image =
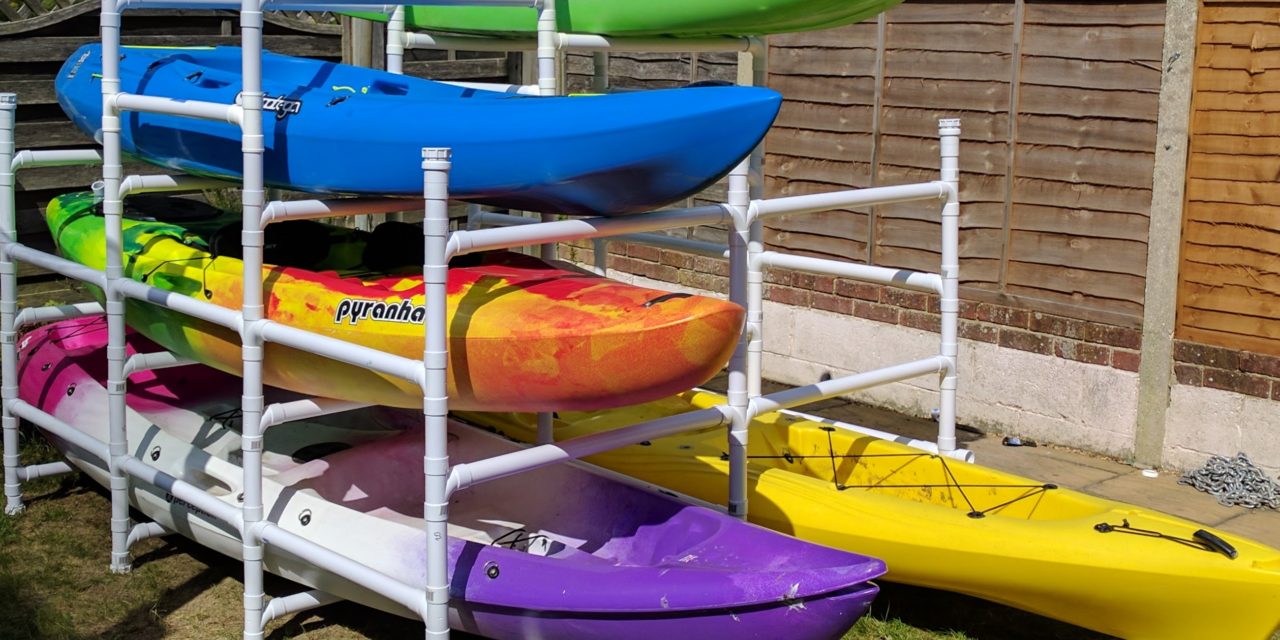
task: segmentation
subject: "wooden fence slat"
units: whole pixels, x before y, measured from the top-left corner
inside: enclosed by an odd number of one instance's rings
[[[1086,266],[1092,270],[1141,276],[1145,273],[1146,261],[1146,243],[1133,241],[1091,237],[1078,235],[1069,236],[1014,229],[1010,235],[1009,259],[1030,263],[1068,267]]]
[[[1164,29],[1163,24],[1131,26],[1097,25],[1051,25],[1025,24],[1023,31],[1022,51],[1024,55],[1039,56],[1068,57],[1085,61],[1127,62],[1132,61],[1144,61],[1158,64],[1161,56]]]
[[[29,43],[19,39],[0,40],[0,63],[56,62],[65,60],[79,47],[91,42],[93,38],[62,36],[41,37],[39,47],[33,48]],[[332,39],[320,36],[300,35],[272,35],[264,37],[267,50],[287,55],[310,57],[334,56],[337,52]],[[124,45],[171,47],[201,45],[216,45],[239,46],[240,36],[211,36],[195,38],[188,36],[133,36],[125,35],[122,39]]]
[[[1145,292],[1145,281],[1143,277],[1086,269],[1047,265],[1011,260],[1008,266],[1008,282],[1016,287],[1054,293],[1062,296],[1089,295],[1133,305],[1141,305]]]

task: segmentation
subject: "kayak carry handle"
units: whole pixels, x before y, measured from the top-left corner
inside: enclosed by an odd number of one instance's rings
[[[1222,553],[1232,560],[1237,559],[1238,553],[1235,547],[1218,536],[1204,529],[1199,529],[1193,533],[1193,537],[1211,549]]]

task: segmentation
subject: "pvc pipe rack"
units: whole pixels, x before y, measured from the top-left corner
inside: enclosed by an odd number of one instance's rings
[[[22,512],[21,481],[68,471],[64,463],[22,467],[18,457],[19,417],[65,440],[105,464],[110,474],[112,548],[109,569],[121,573],[130,571],[129,544],[168,532],[154,523],[130,523],[128,493],[132,481],[161,488],[239,533],[244,571],[243,638],[258,640],[270,619],[334,601],[331,595],[309,590],[265,603],[263,559],[273,547],[379,594],[421,616],[428,638],[448,638],[447,520],[451,493],[490,479],[703,426],[727,426],[730,455],[729,513],[745,518],[747,425],[761,412],[787,408],[884,381],[934,373],[942,375],[943,407],[937,451],[952,455],[954,445],[954,401],[958,215],[958,121],[942,121],[942,181],[769,200],[751,200],[747,159],[732,172],[727,204],[613,218],[591,218],[538,223],[512,228],[449,231],[448,206],[449,149],[423,148],[425,284],[424,353],[418,360],[355,345],[284,325],[264,317],[262,270],[265,225],[277,220],[396,211],[414,206],[405,200],[377,199],[264,203],[261,58],[264,3],[252,0],[104,0],[101,7],[103,118],[101,151],[15,151],[16,95],[0,93],[0,397],[6,514]],[[483,250],[653,231],[705,223],[730,224],[731,300],[747,308],[747,325],[729,365],[729,404],[556,443],[544,443],[518,452],[450,467],[447,453],[446,336],[445,287],[450,257]],[[763,267],[778,259],[763,251],[761,219],[790,212],[913,200],[941,204],[944,242],[941,276],[922,280],[942,295],[943,354],[883,371],[850,376],[766,396],[759,392]],[[267,406],[261,377],[265,343],[275,342],[418,383],[423,392],[426,588],[409,585],[287,531],[265,518],[262,490],[263,434],[272,424],[356,408],[361,404],[320,398]],[[150,286],[126,277],[121,250],[123,199],[133,193],[189,190],[209,187],[210,180],[182,176],[122,176],[120,115],[124,110],[145,110],[226,121],[241,126],[243,155],[243,306],[237,311]],[[127,377],[135,371],[190,364],[167,353],[125,357],[125,301],[161,306],[240,333],[243,353],[242,434],[243,498],[239,507],[161,471],[130,454],[125,427]],[[120,92],[119,62],[121,11],[138,7],[239,8],[243,40],[241,105],[214,105],[132,95]],[[19,399],[16,369],[18,332],[32,324],[104,311],[108,322],[108,442],[102,442]],[[101,163],[106,269],[98,271],[19,244],[15,216],[15,172],[29,167]],[[16,264],[20,260],[101,288],[105,302],[18,310]],[[423,0],[423,4],[523,5],[528,0]],[[279,0],[271,6],[291,9],[325,4]],[[349,2],[342,7],[376,5]]]

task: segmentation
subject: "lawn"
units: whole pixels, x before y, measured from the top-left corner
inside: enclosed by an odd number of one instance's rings
[[[240,638],[241,565],[179,537],[147,541],[134,548],[134,570],[128,575],[112,575],[106,570],[109,546],[109,501],[104,491],[78,474],[26,484],[27,511],[14,517],[0,515],[0,630],[6,639],[86,640],[92,638],[139,640]],[[1030,638],[1080,640],[1101,636],[1025,613],[970,598],[930,590],[886,584],[870,615],[862,620],[845,636],[846,640],[945,640]],[[422,626],[414,622],[347,603],[289,617],[268,627],[269,639],[298,638],[308,640],[421,637]],[[24,430],[23,463],[57,459],[56,451]],[[298,587],[283,580],[271,579],[267,591],[274,596],[290,593]]]

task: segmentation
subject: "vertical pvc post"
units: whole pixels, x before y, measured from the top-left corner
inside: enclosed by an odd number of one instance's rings
[[[956,449],[956,420],[958,345],[957,341],[958,327],[959,297],[958,293],[959,273],[958,241],[960,212],[958,199],[959,181],[959,140],[961,131],[959,119],[940,119],[939,124],[941,167],[941,180],[952,186],[941,213],[942,231],[941,262],[942,292],[940,299],[940,311],[941,355],[949,361],[949,368],[943,372],[940,382],[938,451],[942,456]]]
[[[539,95],[544,96],[553,96],[558,94],[557,81],[557,41],[558,37],[555,0],[541,0],[538,4],[537,33],[537,47],[536,51],[537,61]]]
[[[593,92],[602,93],[608,90],[610,82],[609,69],[609,63],[610,55],[608,51],[593,52],[593,71],[591,87]]]
[[[262,113],[263,96],[261,71],[263,16],[258,0],[243,0],[241,7],[242,47],[242,108],[243,195],[242,224],[243,268],[242,329],[243,387],[242,400],[243,532],[242,549],[244,565],[244,640],[258,640],[263,637],[264,584],[263,546],[257,525],[263,520],[262,471],[263,441],[261,418],[264,407],[263,372],[264,340],[258,328],[264,318],[263,273],[264,232],[261,221],[264,198],[263,169],[264,143]]]
[[[122,174],[122,160],[120,138],[120,115],[115,106],[115,98],[120,90],[119,62],[120,44],[120,13],[116,0],[103,0],[100,17],[102,45],[102,76],[101,81],[103,104],[102,128],[104,197],[102,205],[105,227],[105,277],[104,304],[108,325],[107,370],[109,453],[112,546],[110,570],[115,573],[125,573],[131,570],[128,548],[128,533],[130,529],[128,494],[129,479],[122,467],[123,459],[129,454],[125,424],[126,407],[125,402],[126,381],[124,370],[126,355],[125,336],[124,299],[116,290],[116,282],[124,277],[122,249],[122,219],[123,207],[120,194]]]
[[[763,221],[752,219],[750,223],[747,252],[748,257],[747,286],[747,331],[749,338],[746,362],[748,395],[753,398],[762,396],[763,316],[763,268],[760,257],[764,250]],[[768,62],[768,42],[762,37],[754,39],[749,50],[739,55],[739,83],[762,87],[767,84]],[[754,200],[762,198],[764,193],[764,177],[765,145],[763,140],[751,153],[749,174],[750,198]],[[742,69],[742,65],[749,65],[750,69]]]
[[[729,363],[728,402],[732,412],[728,435],[729,467],[729,486],[728,513],[744,520],[747,515],[747,460],[748,428],[752,417],[749,413],[748,353],[750,334],[749,327],[743,327],[738,344]],[[728,203],[732,210],[733,229],[729,235],[730,301],[749,308],[749,246],[752,221],[749,214],[751,200],[749,182],[750,161],[744,158],[731,173],[729,178]]]
[[[593,250],[593,260],[595,271],[598,275],[607,276],[608,272],[608,238],[593,238],[592,242]]]
[[[554,443],[554,414],[550,412],[539,412],[537,415],[537,427],[536,444],[540,445]]]
[[[447,445],[447,367],[448,363],[446,302],[448,267],[447,243],[449,234],[448,203],[448,186],[451,152],[449,148],[424,148],[422,152],[424,179],[424,295],[425,299],[424,394],[425,439],[424,444],[425,495],[424,512],[427,538],[426,561],[426,638],[449,638],[448,607],[449,602],[447,525],[448,503],[447,483],[449,468]]]
[[[403,61],[405,49],[405,9],[404,5],[398,5],[391,14],[387,22],[385,43],[386,53],[386,71],[395,74],[403,74]]]
[[[24,510],[18,473],[20,464],[18,422],[8,409],[9,401],[17,398],[18,383],[16,367],[16,334],[14,327],[17,310],[16,266],[8,254],[8,245],[17,239],[15,205],[15,180],[12,163],[15,147],[14,133],[16,126],[17,95],[11,93],[0,93],[0,361],[0,398],[3,402],[3,412],[0,416],[0,426],[3,432],[3,447],[5,514],[16,515]]]

